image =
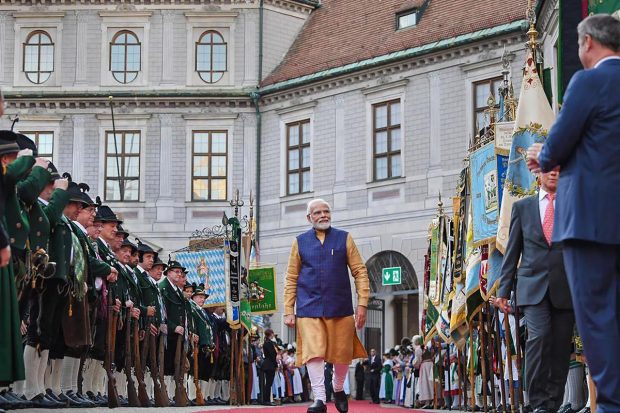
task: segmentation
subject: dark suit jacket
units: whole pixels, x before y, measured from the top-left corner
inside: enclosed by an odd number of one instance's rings
[[[517,286],[516,291],[516,297],[517,305],[522,306],[539,304],[543,299],[548,291],[553,307],[560,309],[572,309],[570,292],[566,277],[563,260],[561,244],[553,243],[550,247],[545,238],[540,217],[538,194],[516,202],[513,206],[511,219],[510,234],[502,266],[498,297],[509,298],[512,291],[516,273]]]
[[[266,340],[263,345],[263,353],[264,361],[263,359],[262,369],[265,371],[275,371],[277,368],[277,354],[274,343],[269,340]]]
[[[545,172],[558,165],[562,167],[557,191],[555,224],[553,241],[577,239],[609,244],[620,244],[620,220],[617,216],[617,206],[620,202],[620,84],[620,60],[609,60],[601,64],[598,68],[579,71],[573,75],[564,97],[564,104],[549,134],[539,157],[541,167]]]
[[[380,355],[376,355],[375,357],[375,361],[374,362],[372,361],[372,357],[369,356],[368,360],[369,370],[371,374],[379,374],[381,373],[382,365],[382,360]]]

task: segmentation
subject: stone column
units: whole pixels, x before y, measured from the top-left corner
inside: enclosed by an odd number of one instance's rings
[[[174,34],[173,27],[173,21],[176,14],[173,10],[162,10],[162,54],[163,58],[162,71],[162,84],[167,85],[172,85],[174,82],[173,74],[174,70],[174,64],[173,53],[174,45],[173,38]]]
[[[5,25],[6,27],[7,16],[4,14],[0,14],[0,39],[4,39],[0,43],[0,82],[4,81],[4,71],[5,59],[6,47],[5,45],[7,36],[6,35],[7,31]]]
[[[161,136],[160,137],[160,162],[159,166],[160,180],[160,189],[159,196],[156,203],[157,211],[157,222],[173,222],[174,218],[174,202],[172,194],[171,177],[171,164],[170,157],[172,152],[173,132],[172,123],[173,117],[169,114],[159,114]]]
[[[347,186],[345,172],[345,142],[346,138],[345,119],[345,100],[343,95],[335,95],[333,99],[335,115],[335,174],[334,197],[334,208],[339,210],[346,209],[347,205]],[[311,141],[311,145],[315,144]]]
[[[255,195],[256,191],[256,179],[257,155],[256,150],[257,136],[256,115],[248,113],[243,115],[243,167],[243,196],[248,197],[251,190]]]
[[[84,166],[83,159],[85,155],[86,148],[85,137],[85,116],[81,115],[74,115],[72,119],[73,121],[73,147],[72,170],[72,177],[75,182],[82,182],[84,177]]]
[[[428,75],[429,81],[429,108],[430,114],[429,153],[429,163],[427,175],[428,180],[427,195],[427,204],[431,206],[436,206],[435,201],[441,191],[443,183],[443,173],[441,165],[441,82],[438,73],[431,73]]]
[[[87,19],[88,15],[85,13],[80,13],[76,12],[77,27],[76,32],[76,62],[75,85],[84,85],[88,83],[88,59],[87,61],[88,53],[87,47],[88,47],[87,30],[88,32]]]
[[[244,79],[243,86],[256,86],[258,82],[258,41],[259,35],[258,30],[257,15],[252,9],[246,11],[244,18],[244,63]]]

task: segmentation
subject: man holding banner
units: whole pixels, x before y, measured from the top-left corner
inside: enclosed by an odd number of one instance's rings
[[[561,406],[568,372],[570,356],[572,348],[571,343],[574,327],[574,320],[569,289],[564,269],[561,246],[550,241],[554,218],[554,201],[559,172],[554,170],[548,173],[539,174],[541,188],[538,194],[516,202],[512,209],[509,239],[502,266],[500,283],[496,303],[504,313],[512,312],[508,301],[515,282],[517,301],[523,311],[528,331],[528,337],[526,345],[526,386],[531,404],[535,412],[557,411]]]
[[[313,404],[307,409],[308,413],[323,413],[327,412],[324,373],[325,362],[334,363],[334,393],[336,409],[341,413],[348,412],[348,402],[343,385],[352,359],[368,357],[354,329],[361,329],[365,325],[367,303],[370,291],[367,269],[351,236],[347,232],[331,227],[331,206],[321,198],[308,202],[307,218],[312,228],[297,237],[293,244],[288,264],[284,295],[285,314],[284,323],[289,327],[297,326],[297,367],[306,364],[315,399]],[[358,303],[354,320],[349,273],[349,269],[355,281]]]
[[[620,412],[620,358],[614,356],[620,347],[620,221],[617,214],[617,206],[620,200],[620,116],[620,21],[608,15],[599,14],[586,18],[578,26],[579,56],[584,68],[573,76],[565,94],[564,104],[544,145],[538,144],[530,147],[527,156],[530,170],[550,171],[559,164],[562,168],[562,177],[558,185],[557,211],[553,236],[553,242],[563,242],[564,260],[571,289],[577,324],[590,370],[597,387],[598,409],[603,412]]]

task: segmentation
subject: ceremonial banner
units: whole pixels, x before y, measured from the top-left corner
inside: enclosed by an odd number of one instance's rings
[[[267,267],[251,268],[249,271],[248,281],[249,285],[249,302],[252,314],[272,314],[277,312],[276,274],[275,267],[271,266],[265,266]]]
[[[220,249],[207,250],[188,252],[180,252],[175,254],[175,259],[189,271],[188,276],[189,283],[204,284],[204,290],[209,295],[205,302],[205,306],[211,307],[218,306],[224,306],[226,303],[226,285],[224,267],[224,252],[221,248]]]
[[[485,300],[488,300],[491,295],[494,295],[499,286],[503,257],[501,253],[497,250],[496,246],[493,242],[489,247],[489,252],[490,250],[487,266],[488,266],[487,273],[487,281],[488,285],[487,289],[487,293],[484,297]]]
[[[534,142],[542,142],[553,122],[555,116],[545,94],[532,53],[528,50],[516,118],[512,144],[510,152],[505,183],[502,189],[503,193],[497,233],[497,248],[504,254],[507,245],[512,207],[515,201],[531,194],[535,191],[534,178],[527,168],[526,159],[527,150]]]
[[[467,320],[469,321],[477,312],[481,308],[483,301],[480,292],[479,276],[481,261],[481,249],[478,247],[473,249],[473,231],[471,227],[472,217],[470,212],[468,221],[467,244],[467,253],[465,275],[466,279],[465,286],[467,313]]]
[[[514,122],[497,122],[495,125],[495,149],[496,153],[501,155],[508,156],[509,152],[511,148],[512,138],[514,127]]]
[[[497,162],[493,143],[489,143],[473,152],[470,156],[471,207],[473,216],[473,242],[474,246],[483,244],[492,241],[497,232],[498,212],[499,199],[498,196],[498,185]]]
[[[250,303],[247,299],[242,299],[240,303],[240,310],[241,314],[240,317],[241,323],[249,332],[251,329],[252,325],[251,314]]]
[[[455,283],[454,288],[455,293],[451,304],[450,335],[457,348],[462,349],[465,344],[465,339],[468,333],[468,329],[466,324],[467,318],[467,312],[465,288],[464,283]]]
[[[508,162],[508,156],[496,154],[497,162],[498,184],[499,208],[501,212],[501,207],[503,200],[503,189],[505,182],[507,174]]]

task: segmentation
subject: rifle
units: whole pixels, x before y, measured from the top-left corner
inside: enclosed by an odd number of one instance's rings
[[[116,386],[116,381],[113,374],[114,364],[114,355],[118,315],[113,308],[115,300],[110,289],[108,296],[108,325],[106,337],[106,348],[104,366],[107,374],[108,382],[108,408],[115,408],[120,406],[120,402]]]
[[[167,340],[167,336],[163,334],[160,334],[158,348],[158,362],[159,360],[158,372],[160,391],[162,394],[161,398],[162,402],[165,398],[165,407],[169,406],[168,394],[165,382],[164,373],[164,340]]]
[[[161,368],[161,376],[158,376],[159,370],[156,358],[156,336],[151,335],[149,331],[148,335],[149,347],[150,347],[149,358],[151,367],[150,368],[151,377],[153,381],[154,395],[155,403],[156,407],[169,407],[169,401],[163,380],[163,344],[161,348],[161,355],[159,360]],[[162,380],[160,386],[160,377]]]
[[[138,397],[136,388],[131,373],[132,357],[131,350],[131,336],[132,324],[131,309],[128,309],[126,317],[125,334],[125,344],[124,365],[124,369],[127,381],[127,395],[130,407],[140,407],[140,403]]]
[[[175,370],[174,374],[175,384],[175,407],[186,407],[189,402],[183,382],[184,380],[184,371],[183,373],[184,357],[185,353],[184,348],[184,337],[182,334],[178,334],[175,355]]]
[[[199,348],[198,350],[199,345],[195,344],[193,348],[193,363],[194,383],[196,390],[196,404],[202,407],[205,403],[204,396],[203,396],[200,384],[199,373],[198,360]]]
[[[145,359],[140,352],[139,328],[136,320],[133,329],[133,338],[134,364],[135,373],[138,383],[138,396],[139,402],[142,407],[150,407],[150,402],[149,397],[147,393],[146,384],[144,380],[144,366],[143,359]],[[145,336],[143,343],[149,343]]]

